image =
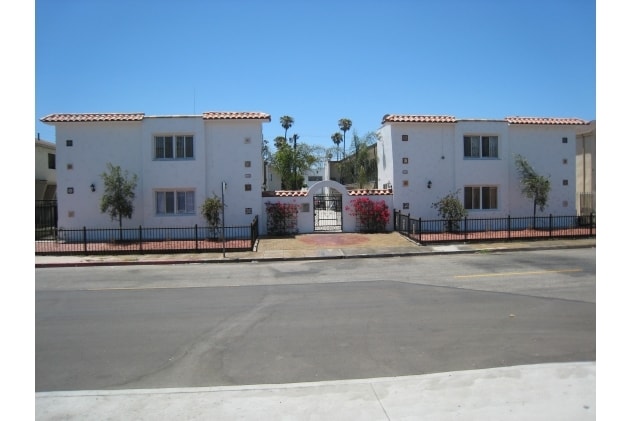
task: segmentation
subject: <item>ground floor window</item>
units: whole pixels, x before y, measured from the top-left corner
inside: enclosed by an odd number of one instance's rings
[[[195,192],[191,190],[177,190],[173,191],[156,191],[156,214],[161,215],[190,214],[195,214]]]
[[[469,210],[484,209],[497,209],[497,198],[498,190],[496,186],[466,186],[464,189],[464,207]]]

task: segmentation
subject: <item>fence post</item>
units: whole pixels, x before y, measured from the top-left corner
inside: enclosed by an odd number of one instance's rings
[[[512,239],[511,238],[511,219],[509,214],[507,218],[508,230],[508,240]]]
[[[139,250],[141,253],[142,255],[142,227],[143,226],[139,225]]]
[[[408,213],[407,224],[407,230],[406,228],[407,233],[407,237],[410,238],[411,219],[411,213]]]
[[[464,239],[466,243],[468,239],[468,217],[465,216],[464,221],[465,230],[464,235]]]
[[[85,226],[83,228],[83,237],[84,253],[85,255],[89,254],[87,252],[87,230]]]
[[[422,219],[420,216],[418,220],[419,222],[418,232],[419,238],[419,243],[422,243]]]
[[[551,213],[549,216],[549,237],[552,238],[553,234],[552,229],[552,225],[553,217]]]
[[[593,236],[593,212],[590,212],[589,225],[589,235],[590,237]]]
[[[257,223],[257,218],[255,217],[253,221],[250,225],[250,249],[252,250],[254,246],[255,238],[255,228],[254,228],[256,221]]]

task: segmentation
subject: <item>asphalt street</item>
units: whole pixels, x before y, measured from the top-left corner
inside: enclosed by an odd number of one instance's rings
[[[42,269],[36,270],[36,391],[105,390],[287,383],[411,375],[552,362],[595,361],[595,253],[594,249],[456,256],[416,257],[316,262],[289,262],[167,266]]]

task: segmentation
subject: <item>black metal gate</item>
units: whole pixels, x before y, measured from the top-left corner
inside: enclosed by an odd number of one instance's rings
[[[35,200],[35,239],[54,238],[57,227],[58,220],[57,207],[57,200]]]
[[[314,195],[313,210],[314,208],[314,232],[338,232],[342,230],[342,195]]]

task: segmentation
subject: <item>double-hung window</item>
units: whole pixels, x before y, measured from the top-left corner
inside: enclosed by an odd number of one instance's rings
[[[194,140],[193,136],[187,135],[163,135],[163,136],[154,136],[154,155],[155,159],[194,159]]]
[[[195,214],[195,192],[192,190],[176,190],[172,191],[156,191],[156,214],[161,215],[166,215]]]
[[[486,209],[497,209],[497,186],[466,186],[464,189],[464,203],[465,209],[471,210]]]
[[[464,137],[464,158],[498,158],[498,136],[488,136],[468,135]]]

